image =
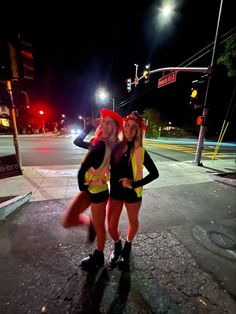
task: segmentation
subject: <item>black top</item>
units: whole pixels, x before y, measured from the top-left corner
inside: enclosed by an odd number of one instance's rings
[[[111,161],[111,165],[110,184],[114,186],[120,186],[121,183],[118,181],[122,178],[128,178],[134,181],[132,165],[130,156],[132,144],[134,143],[130,142],[127,142],[127,146],[128,146],[127,150],[121,157],[121,158],[117,165],[117,163],[115,163],[114,159],[116,152],[116,150],[113,151]],[[146,185],[147,184],[159,177],[159,172],[150,156],[146,150],[145,149],[144,160],[144,165],[147,170],[149,173],[148,175],[141,179],[132,183],[132,187],[135,188]]]
[[[93,125],[89,124],[86,128],[73,142],[76,146],[86,149],[88,149],[92,146],[91,142],[88,142],[84,141],[85,137],[94,129]]]
[[[91,167],[94,167],[92,168],[97,169],[102,163],[104,158],[105,150],[105,144],[103,141],[99,141],[98,143],[93,146],[89,145],[91,146],[89,151],[87,155],[81,165],[80,169],[78,173],[78,179],[79,189],[82,191],[87,191],[87,185],[85,185],[85,179],[84,179],[86,171]]]

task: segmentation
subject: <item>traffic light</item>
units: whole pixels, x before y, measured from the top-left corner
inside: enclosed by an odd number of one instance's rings
[[[44,115],[44,111],[43,110],[39,110],[39,114],[42,115]]]
[[[194,109],[202,108],[204,104],[204,101],[206,89],[206,77],[208,76],[202,76],[200,80],[196,80],[192,82],[192,86],[190,92],[189,99],[190,97],[189,102],[190,106]]]
[[[20,74],[19,73],[19,68],[17,51],[16,46],[6,40],[6,39],[2,38],[0,40],[0,79],[3,80],[15,80],[19,79]]]
[[[132,82],[131,78],[129,78],[126,80],[127,86],[127,91],[130,92],[132,88]]]
[[[32,44],[29,43],[22,40],[21,39],[20,46],[21,50],[20,51],[20,61],[21,78],[33,80],[34,76],[34,61],[32,51]]]
[[[198,116],[196,120],[196,124],[199,125],[205,125],[206,120],[206,116]]]
[[[150,65],[146,65],[145,68],[144,73],[143,71],[143,75],[145,79],[145,83],[148,83],[150,79]]]
[[[8,38],[0,38],[0,80],[12,80],[29,79],[33,79],[34,66],[33,65],[32,45],[31,44],[15,38],[9,41]]]

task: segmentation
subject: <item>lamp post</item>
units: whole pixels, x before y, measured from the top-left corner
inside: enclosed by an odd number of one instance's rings
[[[98,88],[97,94],[99,98],[100,99],[104,101],[106,100],[110,100],[112,103],[112,111],[115,111],[115,100],[112,96],[111,98],[108,93],[105,89],[101,88],[99,90]]]
[[[80,115],[77,117],[81,120],[83,120],[83,127],[85,131],[86,125],[86,121],[85,117],[84,117]]]

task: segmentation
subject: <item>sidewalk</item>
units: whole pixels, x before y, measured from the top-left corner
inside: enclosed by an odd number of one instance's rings
[[[5,314],[42,313],[58,314],[95,313],[126,314],[147,313],[176,314],[223,313],[234,314],[236,310],[236,262],[235,248],[230,248],[231,242],[236,243],[236,231],[235,198],[235,179],[218,176],[219,173],[235,173],[235,160],[216,160],[203,162],[204,167],[198,167],[189,162],[162,162],[156,163],[160,173],[160,178],[145,187],[143,205],[140,214],[140,231],[134,242],[130,273],[121,273],[116,269],[112,271],[105,269],[102,274],[88,275],[82,271],[79,266],[81,259],[88,255],[95,248],[86,242],[86,230],[79,228],[64,231],[59,222],[66,205],[78,190],[76,177],[78,166],[23,167],[23,176],[4,179],[0,180],[0,196],[26,194],[32,192],[31,200],[0,223],[0,312]],[[112,240],[108,236],[105,252],[106,266],[113,247]],[[207,206],[214,213],[215,221],[210,220],[210,212],[204,215]],[[125,230],[127,218],[121,216],[121,231]],[[201,218],[195,218],[197,210]],[[215,243],[218,238],[224,243]],[[218,185],[218,179],[225,184]],[[229,242],[224,242],[225,235]],[[173,226],[171,220],[177,221]],[[230,245],[224,249],[223,244]]]
[[[32,192],[31,201],[36,201],[69,198],[73,197],[78,190],[77,177],[79,166],[74,166],[68,165],[66,166],[50,166],[28,167],[23,167],[23,176],[12,177],[0,180],[0,197],[20,195],[26,194]],[[160,173],[160,178],[146,186],[145,189],[149,189],[156,188],[179,185],[189,183],[194,183],[209,182],[216,180],[227,183],[227,184],[236,185],[236,180],[218,175],[219,174],[236,173],[236,165],[234,159],[226,159],[224,160],[208,160],[204,161],[204,167],[195,166],[191,161],[183,162],[158,162],[156,165]]]

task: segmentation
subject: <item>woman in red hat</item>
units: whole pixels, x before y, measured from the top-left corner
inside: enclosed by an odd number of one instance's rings
[[[114,250],[110,257],[111,267],[114,268],[118,264],[120,270],[129,270],[129,258],[132,242],[138,230],[139,224],[138,216],[142,201],[142,187],[159,177],[159,173],[152,159],[142,145],[143,131],[146,131],[146,126],[141,116],[140,116],[136,110],[124,119],[123,132],[123,140],[117,144],[113,150],[111,158],[110,189],[110,196],[107,208],[108,210],[108,230],[114,242]],[[127,210],[129,223],[126,241],[123,248],[118,229],[119,220],[122,210],[124,204]],[[149,174],[143,178],[143,166],[145,166]]]
[[[71,206],[69,212],[64,220],[64,225],[73,216],[72,220],[77,217],[77,221],[81,221],[90,226],[90,230],[94,227],[97,238],[97,247],[93,254],[91,254],[81,261],[81,267],[87,271],[95,271],[104,265],[104,257],[103,252],[105,244],[106,235],[105,226],[105,210],[109,194],[108,191],[109,169],[111,152],[118,139],[118,134],[121,129],[123,122],[122,118],[116,113],[110,110],[104,109],[100,110],[101,118],[101,122],[95,133],[95,137],[92,144],[81,165],[78,175],[78,182],[82,197],[83,200],[80,206],[77,207],[77,212],[75,205],[79,203],[77,198],[76,204]],[[91,204],[92,220],[93,224],[91,225],[90,219],[88,216],[86,221],[85,215],[81,215],[81,213],[90,206]],[[73,142],[78,144],[79,141],[74,140],[76,141]]]

